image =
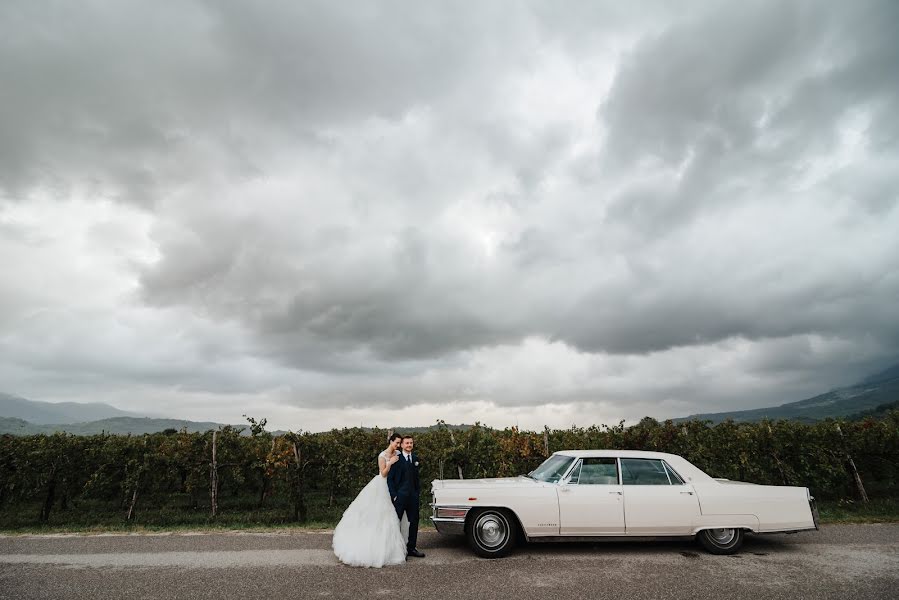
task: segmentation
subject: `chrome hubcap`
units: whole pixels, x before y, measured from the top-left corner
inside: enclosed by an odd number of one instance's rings
[[[711,539],[716,543],[722,545],[727,545],[731,543],[736,536],[736,530],[728,528],[726,529],[712,529],[707,531]]]
[[[475,526],[479,541],[485,546],[489,548],[493,548],[502,544],[506,537],[507,528],[505,522],[495,514],[486,514],[478,518]]]

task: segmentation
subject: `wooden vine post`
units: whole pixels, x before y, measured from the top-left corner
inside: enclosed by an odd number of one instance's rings
[[[212,444],[212,461],[210,466],[211,492],[211,513],[214,518],[217,514],[217,501],[218,483],[217,460],[216,453],[217,431],[213,431]]]
[[[136,504],[138,497],[138,493],[140,482],[146,463],[146,436],[143,441],[144,449],[144,456],[142,460],[143,461],[137,468],[137,472],[134,478],[132,499],[131,500],[127,514],[126,520],[130,521],[133,517]]]
[[[304,480],[303,473],[304,465],[301,457],[301,453],[297,446],[295,440],[292,445],[297,471],[297,478],[296,501],[294,507],[294,519],[305,523],[307,516],[307,511],[304,496]]]
[[[45,523],[49,520],[49,515],[55,500],[56,481],[56,477],[58,461],[54,461],[51,467],[49,477],[48,489],[46,498],[40,513],[40,522]]]
[[[449,430],[449,431],[451,439],[451,443],[452,443],[454,447],[456,443],[455,440],[454,434],[452,429]],[[458,473],[459,477],[460,480],[464,478],[461,466],[457,464]]]
[[[268,467],[273,459],[276,443],[274,438],[272,438],[269,453],[265,460],[266,464],[263,471],[262,478],[262,488],[258,504],[261,509],[267,497],[271,495],[271,484],[272,476],[269,474]]]
[[[139,473],[135,481],[134,488],[130,505],[127,514],[126,520],[130,521],[133,516],[136,503],[138,496],[138,486],[140,474]]]
[[[845,443],[843,433],[838,423],[836,428],[844,444],[844,452],[849,463],[853,474],[854,479],[862,500],[864,503],[868,503],[869,500],[854,461],[845,448]]]

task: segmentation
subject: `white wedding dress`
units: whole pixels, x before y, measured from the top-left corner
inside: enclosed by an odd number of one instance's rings
[[[398,519],[390,497],[386,479],[378,473],[361,491],[345,511],[333,534],[332,546],[335,554],[340,561],[348,565],[379,568],[384,566],[404,563],[406,559],[406,541],[408,537],[408,521],[404,513],[402,523]],[[383,452],[378,456],[387,459],[388,454]]]

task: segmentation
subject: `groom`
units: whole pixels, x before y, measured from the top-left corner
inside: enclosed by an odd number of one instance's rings
[[[417,455],[413,453],[414,441],[413,436],[405,435],[401,441],[402,454],[399,459],[390,470],[387,479],[388,487],[397,515],[400,520],[405,511],[409,522],[409,535],[407,543],[407,556],[418,557],[425,557],[424,553],[420,552],[416,547],[419,520],[420,496],[419,461]]]

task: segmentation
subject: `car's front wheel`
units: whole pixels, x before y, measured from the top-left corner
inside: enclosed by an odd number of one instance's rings
[[[469,545],[476,554],[485,558],[498,558],[508,555],[514,546],[517,532],[517,523],[509,511],[502,509],[481,509],[476,512],[472,510],[466,530],[466,535]]]
[[[736,553],[742,545],[744,537],[744,533],[742,529],[730,528],[720,528],[716,529],[709,529],[700,531],[697,536],[700,542],[707,551],[713,554],[724,555]]]

